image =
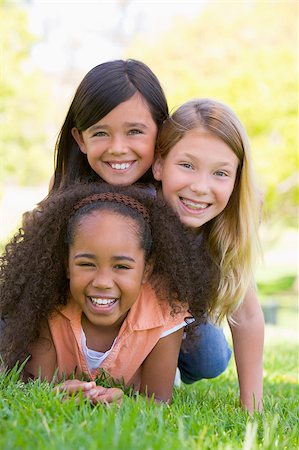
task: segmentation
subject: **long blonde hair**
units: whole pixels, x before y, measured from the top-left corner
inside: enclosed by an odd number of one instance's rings
[[[179,141],[191,130],[197,130],[217,137],[227,144],[236,155],[239,161],[234,188],[228,203],[224,210],[217,216],[202,226],[205,236],[208,241],[211,252],[220,268],[220,279],[216,298],[210,312],[215,321],[221,321],[225,316],[230,317],[242,301],[250,283],[253,279],[252,273],[255,257],[260,247],[258,235],[261,207],[261,194],[256,187],[253,174],[250,146],[246,131],[237,116],[227,105],[211,99],[196,99],[187,102],[177,109],[175,113],[166,120],[158,136],[156,152],[158,156],[164,159],[175,144]]]

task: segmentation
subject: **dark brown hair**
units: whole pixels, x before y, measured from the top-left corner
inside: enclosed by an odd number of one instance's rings
[[[57,139],[55,151],[55,173],[53,190],[57,190],[62,185],[67,185],[77,180],[98,181],[102,180],[90,166],[87,160],[86,155],[82,153],[71,132],[72,128],[76,127],[80,133],[100,120],[117,106],[131,98],[135,93],[139,93],[143,98],[148,106],[154,121],[159,129],[168,114],[168,107],[165,95],[158,79],[148,66],[140,61],[130,59],[109,61],[96,66],[88,72],[81,82],[77,89]],[[153,180],[151,169],[138,181],[142,182],[148,182]]]

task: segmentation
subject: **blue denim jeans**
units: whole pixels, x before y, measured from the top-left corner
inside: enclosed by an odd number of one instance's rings
[[[188,346],[188,336],[184,343],[184,348],[187,352],[180,350],[178,366],[180,370],[182,381],[187,384],[190,384],[201,379],[208,378],[214,378],[221,374],[227,368],[232,352],[229,347],[222,329],[221,328],[210,323],[209,323],[198,326],[195,332],[196,335]]]

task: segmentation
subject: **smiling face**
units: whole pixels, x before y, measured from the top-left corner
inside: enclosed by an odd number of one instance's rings
[[[86,320],[94,326],[102,327],[111,326],[120,326],[129,310],[138,297],[144,278],[145,263],[143,250],[140,246],[140,241],[137,230],[138,224],[132,219],[111,211],[101,210],[85,216],[80,221],[75,230],[74,238],[69,250],[68,272],[70,283],[70,292],[72,297],[81,308]]]
[[[164,159],[159,159],[154,163],[153,170],[155,179],[162,182],[162,192],[165,199],[177,213],[184,224],[191,228],[198,228],[218,215],[223,211],[227,204],[233,191],[238,165],[238,159],[230,147],[217,137],[193,130],[187,133],[170,151]]]
[[[142,177],[150,167],[153,161],[154,151],[157,132],[157,126],[145,101],[137,92],[128,100],[120,104],[104,117],[86,130],[80,133],[76,128],[72,128],[72,133],[82,152],[87,155],[88,162],[93,170],[105,181],[110,184],[117,185],[128,185],[132,184]]]

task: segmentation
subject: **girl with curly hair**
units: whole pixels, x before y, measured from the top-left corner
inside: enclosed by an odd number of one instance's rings
[[[40,378],[61,383],[58,388],[73,393],[81,390],[93,403],[121,400],[122,390],[113,388],[107,389],[96,385],[94,380],[104,373],[114,380],[123,380],[124,385],[160,401],[170,401],[180,346],[184,328],[192,316],[200,323],[204,321],[217,273],[212,263],[207,264],[208,255],[203,244],[201,254],[193,253],[188,231],[167,204],[134,187],[114,187],[101,183],[80,183],[59,191],[43,201],[32,213],[30,219],[7,246],[1,259],[0,272],[0,315],[5,318],[5,326],[1,335],[0,352],[4,366],[9,370],[18,362],[25,362],[23,379]],[[195,277],[191,269],[196,264],[200,271]]]
[[[160,182],[160,188],[164,198],[172,207],[186,226],[192,231],[195,245],[201,245],[203,241],[207,243],[220,270],[220,278],[213,310],[210,314],[211,320],[219,323],[226,315],[231,330],[239,381],[241,403],[250,411],[262,409],[262,388],[264,321],[262,311],[257,298],[252,274],[254,258],[259,245],[258,232],[261,204],[261,196],[254,183],[249,144],[245,129],[233,111],[226,105],[210,99],[197,99],[183,104],[164,124],[158,137],[156,158],[153,168],[155,179]],[[211,344],[213,340],[208,334],[217,332],[213,324],[206,324],[204,333],[200,332],[204,339],[199,338],[197,348],[194,344],[189,352],[180,354],[179,365],[184,383],[192,383],[202,378],[212,378],[222,372],[226,366],[218,365],[216,360],[224,361],[229,360],[231,352],[227,345],[219,346],[209,345],[204,348],[205,339]],[[188,349],[188,341],[184,345]]]

